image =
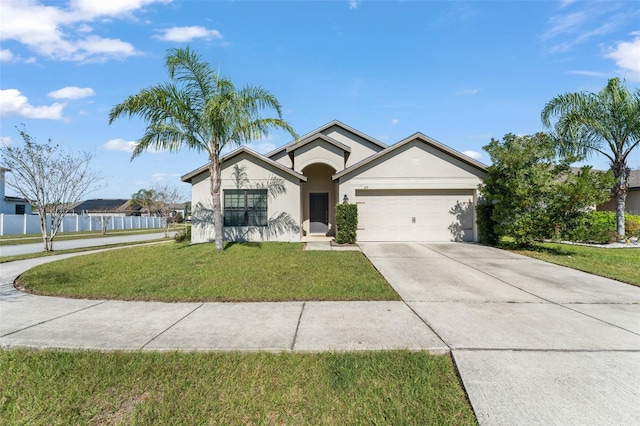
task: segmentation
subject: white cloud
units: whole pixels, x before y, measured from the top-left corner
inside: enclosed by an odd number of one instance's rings
[[[138,142],[134,141],[127,141],[121,138],[115,138],[117,139],[112,139],[103,144],[101,148],[111,151],[118,151],[130,153],[134,153],[133,152]],[[148,148],[145,152],[156,154],[166,152],[167,150],[162,149]]]
[[[265,154],[270,152],[276,149],[276,145],[270,142],[254,142],[248,147],[251,149],[261,154]]]
[[[391,124],[395,126],[396,125],[399,123],[399,119],[395,118],[391,120]]]
[[[175,27],[169,28],[163,31],[162,35],[156,36],[155,38],[165,41],[182,42],[187,42],[197,38],[212,39],[222,39],[223,37],[221,33],[217,30],[213,29],[210,30],[201,26],[189,26],[187,27]]]
[[[21,92],[15,89],[0,90],[0,116],[7,116],[16,115],[27,118],[44,119],[59,120],[63,118],[62,111],[66,104],[62,103],[54,103],[48,106],[34,106],[29,103],[27,97],[21,94]]]
[[[181,176],[179,174],[157,173],[153,173],[151,176],[154,181],[159,182],[164,182],[168,180],[168,178],[173,178]]]
[[[86,0],[72,0],[70,6],[74,13],[87,19],[93,19],[99,17],[118,17],[131,15],[133,12],[153,3],[161,3],[166,4],[171,2],[171,0],[110,0],[106,1]]]
[[[105,1],[83,0],[73,0],[66,6],[57,6],[61,3],[54,2],[49,6],[34,0],[8,0],[0,3],[0,25],[2,29],[0,40],[15,40],[29,47],[35,53],[53,59],[71,61],[100,61],[112,58],[120,58],[139,54],[131,44],[118,39],[103,38],[91,33],[93,29],[87,23],[100,19],[130,17],[136,11],[149,4],[160,2],[165,4],[171,0],[113,0]]]
[[[624,25],[636,14],[634,9],[627,7],[624,3],[608,2],[576,2],[568,8],[571,12],[567,11],[550,17],[548,21],[547,28],[540,36],[540,40],[547,44],[546,50],[551,53],[563,53],[569,51],[576,46],[589,40],[612,32]]]
[[[615,47],[609,50],[605,57],[615,60],[616,64],[629,80],[640,81],[640,37],[636,37],[633,41],[629,42],[621,41],[617,43]]]
[[[480,89],[474,88],[473,89],[469,89],[461,90],[456,92],[456,95],[474,95],[479,93],[480,91]]]
[[[581,75],[585,76],[601,78],[609,76],[609,73],[581,70],[570,70],[572,71],[567,71],[566,74],[573,75]]]
[[[7,147],[11,145],[12,144],[12,140],[10,136],[0,136],[0,147]]]
[[[80,99],[85,97],[92,96],[95,94],[94,90],[91,88],[82,88],[74,86],[70,86],[48,93],[48,96],[57,99]]]
[[[120,138],[116,138],[108,141],[102,145],[103,148],[110,151],[121,151],[125,152],[132,153],[136,145],[136,141],[126,141]]]
[[[357,9],[361,3],[360,0],[348,0],[349,8],[352,9]]]
[[[476,151],[471,150],[467,150],[462,152],[463,154],[476,160],[480,160],[483,156],[482,153],[480,153]]]
[[[10,62],[14,60],[14,56],[12,52],[10,50],[6,49],[2,49],[1,51],[0,49],[0,62]]]

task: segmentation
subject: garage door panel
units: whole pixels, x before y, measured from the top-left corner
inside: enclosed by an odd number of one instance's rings
[[[473,241],[473,195],[471,191],[447,190],[364,190],[356,192],[359,222],[357,240],[364,241]]]

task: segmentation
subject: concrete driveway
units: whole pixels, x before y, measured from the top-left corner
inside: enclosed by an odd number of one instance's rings
[[[468,244],[446,243],[361,243],[363,252],[403,298],[406,303],[449,347],[480,423],[489,425],[544,424],[577,425],[640,424],[640,288],[492,248]]]

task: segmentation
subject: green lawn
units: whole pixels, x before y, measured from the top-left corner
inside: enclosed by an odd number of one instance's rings
[[[214,244],[173,244],[166,244],[123,249],[76,257],[39,266],[22,275],[18,284],[28,291],[38,294],[72,297],[129,300],[188,301],[292,301],[315,300],[400,300],[398,295],[360,252],[329,251],[303,251],[303,243],[264,243],[228,244],[224,252],[216,253]]]
[[[610,278],[634,285],[640,286],[640,249],[613,249],[553,243],[536,243],[532,249],[514,249],[513,251],[524,255],[575,269]]]
[[[222,424],[226,425],[253,424],[332,424],[336,425],[361,424],[472,425],[476,420],[448,356],[437,356],[422,352],[400,351],[310,354],[272,353],[82,352],[18,350],[0,350],[0,423],[34,425],[67,424]]]

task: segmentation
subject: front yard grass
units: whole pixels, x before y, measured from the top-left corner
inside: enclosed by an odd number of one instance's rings
[[[457,377],[451,359],[447,356],[405,351],[303,354],[281,353],[78,352],[20,350],[0,350],[0,362],[3,372],[0,376],[0,423],[37,425],[70,424],[361,424],[470,425],[477,423]]]
[[[23,274],[19,279],[18,285],[27,291],[43,295],[99,299],[176,301],[220,301],[237,302],[260,301],[355,300],[400,300],[398,295],[360,252],[326,251],[303,251],[302,243],[229,243],[224,252],[216,253],[214,244],[166,244],[122,249],[71,258],[39,266]]]
[[[530,249],[511,249],[515,252],[545,261],[628,283],[640,287],[640,249],[623,248],[615,249],[553,243],[537,243]]]

